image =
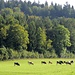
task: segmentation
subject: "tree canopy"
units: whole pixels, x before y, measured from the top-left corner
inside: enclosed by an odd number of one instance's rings
[[[19,0],[9,0],[5,2],[4,0],[0,0],[0,60],[12,59],[15,58],[41,58],[46,57],[44,58],[58,57],[62,57],[64,58],[73,57],[71,58],[75,57],[75,11],[74,7],[70,5],[70,4],[66,2],[63,7],[60,5],[56,3],[51,3],[49,6],[47,1],[46,0],[45,4],[41,4],[38,2],[39,3],[33,2],[32,4],[29,0],[28,2]]]

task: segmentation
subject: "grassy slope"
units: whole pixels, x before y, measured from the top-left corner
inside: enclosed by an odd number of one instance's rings
[[[57,65],[56,62],[58,60],[66,60],[67,61],[72,59],[22,59],[23,60],[19,60],[5,61],[1,61],[0,64],[0,75],[75,75],[75,63],[71,65],[64,65],[66,64],[61,65]],[[41,61],[43,60],[47,61],[45,62],[51,61],[54,63],[52,64],[48,64],[44,65],[46,64],[41,64]],[[20,66],[14,66],[14,64],[12,64],[16,61],[17,61],[22,65]],[[35,62],[34,63],[34,65],[29,65],[27,62],[29,61],[27,60]]]

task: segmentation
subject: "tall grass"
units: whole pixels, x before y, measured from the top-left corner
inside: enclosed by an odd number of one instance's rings
[[[71,65],[67,65],[65,64],[61,65],[57,64],[56,63],[57,60],[64,60],[68,61],[73,59],[21,59],[22,60],[17,60],[5,61],[1,61],[0,64],[0,75],[75,75],[75,63]],[[21,66],[14,66],[14,62],[19,62]],[[34,62],[34,65],[30,65],[29,66],[28,61],[30,61]],[[41,64],[41,61],[43,60],[47,62],[47,64]],[[49,64],[48,61],[52,61],[53,64]]]

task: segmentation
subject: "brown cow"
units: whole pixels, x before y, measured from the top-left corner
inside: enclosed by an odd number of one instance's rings
[[[49,64],[52,64],[51,60],[50,62],[49,60]]]
[[[30,61],[28,61],[28,64],[34,65],[34,63]]]

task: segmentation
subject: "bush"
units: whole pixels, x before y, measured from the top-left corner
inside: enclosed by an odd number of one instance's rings
[[[46,51],[44,54],[44,58],[57,58],[57,56],[55,52],[56,51],[50,51],[52,52]]]
[[[7,49],[4,47],[2,48],[0,48],[0,60],[14,59],[23,58],[57,58],[57,56],[55,52],[55,50],[47,51],[44,52],[44,54],[40,54],[37,52],[33,52],[35,51],[30,52],[25,50],[20,51],[22,52],[16,52],[18,51],[8,48]],[[69,52],[70,51],[66,51],[64,54],[63,52],[60,54],[61,58],[75,58],[75,55],[74,54]]]
[[[54,50],[52,53],[51,51],[51,55],[50,58],[57,58],[58,56],[55,52]]]
[[[21,57],[20,56],[19,52],[15,51],[13,51],[13,58],[17,59]]]
[[[24,49],[21,53],[21,57],[19,58],[27,58],[28,52],[25,50]]]
[[[69,52],[70,51],[66,51],[65,55],[64,53],[59,54],[61,55],[61,58],[75,58],[75,55],[74,54]]]
[[[7,48],[7,52],[8,52],[9,59],[14,59],[14,53],[13,49],[11,49]]]
[[[39,58],[39,56],[38,52],[32,52],[34,51],[30,52],[29,52],[25,50],[24,49],[21,53],[21,58]]]
[[[44,56],[44,58],[50,58],[51,57],[51,53],[49,51],[45,51]]]
[[[39,54],[39,58],[44,58],[44,55],[43,54]]]
[[[4,48],[0,48],[0,60],[7,60],[9,58],[8,53],[5,47]]]

